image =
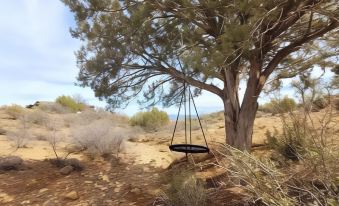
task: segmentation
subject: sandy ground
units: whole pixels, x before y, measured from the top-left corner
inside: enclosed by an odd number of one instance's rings
[[[76,158],[84,161],[86,167],[85,171],[75,173],[65,177],[60,175],[57,168],[43,160],[56,157],[47,141],[36,139],[46,134],[44,129],[37,125],[31,125],[30,131],[32,138],[28,143],[26,148],[14,149],[13,142],[9,140],[6,134],[19,128],[19,121],[10,119],[4,111],[0,109],[0,129],[4,129],[7,133],[0,136],[0,156],[16,155],[22,157],[29,167],[23,171],[12,171],[6,174],[0,174],[0,205],[42,205],[48,201],[52,201],[57,205],[88,205],[95,200],[98,205],[151,205],[161,186],[159,175],[174,161],[181,158],[184,154],[172,152],[169,149],[174,123],[156,132],[141,132],[132,140],[127,138],[124,143],[124,149],[120,156],[121,163],[117,164],[101,160],[89,160],[83,153],[71,154],[69,158]],[[222,116],[218,115],[207,118],[202,121],[207,141],[211,145],[225,142],[225,131]],[[253,134],[253,144],[263,144],[266,140],[265,134],[269,129],[272,133],[274,129],[281,130],[281,124],[278,116],[265,115],[256,119]],[[60,128],[58,132],[62,138],[57,149],[59,155],[64,156],[72,138],[70,128],[63,123],[63,115],[51,114],[58,124]],[[195,124],[192,131],[192,144],[204,144],[204,140],[199,127]],[[185,143],[183,125],[179,125],[173,143]],[[81,197],[75,201],[67,201],[63,198],[65,192],[77,191]],[[212,177],[223,172],[214,169],[197,173],[197,175],[206,178]],[[336,123],[339,119],[339,115],[335,114],[332,127],[339,129]],[[315,116],[321,116],[319,112]]]

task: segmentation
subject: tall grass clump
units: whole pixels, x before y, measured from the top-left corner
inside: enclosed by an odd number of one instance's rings
[[[83,103],[79,103],[71,97],[69,96],[61,95],[63,96],[59,96],[55,101],[57,101],[55,102],[65,107],[70,109],[73,112],[81,111],[84,110],[85,106]]]
[[[130,118],[130,125],[134,126],[138,126],[142,127],[147,130],[156,130],[162,126],[163,126],[169,123],[169,118],[166,112],[160,110],[156,108],[153,108],[149,111],[143,112],[139,112]]]
[[[339,201],[338,190],[338,184],[335,173],[339,170],[335,161],[333,152],[325,152],[330,161],[322,162],[320,153],[315,153],[301,161],[297,170],[292,164],[289,168],[278,169],[275,165],[273,161],[266,159],[262,159],[243,151],[224,145],[219,151],[221,155],[218,162],[219,167],[224,168],[228,175],[228,178],[225,182],[226,185],[232,185],[243,189],[247,197],[246,200],[249,204],[260,205],[274,205],[278,206],[285,205],[336,205],[335,203]],[[324,169],[327,168],[327,170],[319,170],[320,168]],[[314,167],[320,167],[317,169]]]
[[[207,191],[204,186],[204,182],[196,178],[194,174],[188,172],[182,171],[171,175],[169,179],[169,183],[164,191],[159,195],[158,201],[162,204],[166,206],[208,206],[208,200]]]

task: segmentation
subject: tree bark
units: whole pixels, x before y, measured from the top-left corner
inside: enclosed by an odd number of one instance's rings
[[[224,103],[225,128],[226,138],[226,143],[231,146],[243,151],[245,150],[250,151],[252,146],[252,138],[254,122],[258,106],[257,100],[259,95],[262,88],[264,81],[260,81],[259,64],[254,64],[251,68],[249,77],[244,97],[244,98],[240,107],[238,96],[238,89],[237,84],[229,84],[230,80],[228,72],[226,70],[225,75],[227,84],[225,84],[223,101]]]

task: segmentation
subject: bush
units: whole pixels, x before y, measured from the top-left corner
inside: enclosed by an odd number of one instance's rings
[[[8,138],[14,142],[14,147],[17,149],[26,147],[29,140],[30,140],[31,136],[29,132],[28,124],[27,120],[24,115],[24,117],[20,117],[20,124],[18,128],[14,131],[8,133]]]
[[[41,104],[37,107],[41,110],[47,112],[60,114],[69,113],[72,111],[69,108],[65,107],[58,103],[54,103],[55,102],[46,104]]]
[[[144,112],[139,112],[132,117],[131,116],[130,123],[133,126],[140,126],[146,129],[147,130],[156,130],[162,126],[163,126],[169,123],[169,118],[166,112],[158,110],[157,108],[153,108],[152,110]]]
[[[17,119],[21,117],[23,114],[24,116],[25,111],[23,107],[19,105],[13,104],[10,106],[5,106],[4,108],[6,113],[13,119]]]
[[[207,202],[208,198],[207,197],[207,192],[204,186],[204,182],[198,179],[193,175],[186,172],[179,173],[174,174],[170,179],[169,185],[167,189],[163,191],[159,198],[161,203],[167,206],[178,206],[176,205],[185,206],[203,206],[208,205]]]
[[[316,98],[313,102],[313,106],[314,106],[316,110],[320,110],[325,108],[329,105],[329,101],[324,97],[323,96]]]
[[[27,115],[27,117],[28,121],[34,124],[41,125],[41,126],[45,126],[47,125],[49,121],[49,117],[48,114],[41,110],[36,110],[32,112]]]
[[[309,128],[306,128],[304,124],[303,125],[303,120],[296,116],[292,120],[286,121],[286,119],[283,119],[283,130],[281,134],[275,129],[274,133],[272,135],[269,131],[265,134],[267,139],[268,145],[273,149],[274,149],[281,154],[287,159],[290,159],[295,161],[300,159],[303,154],[305,153],[305,149]]]
[[[293,99],[286,96],[283,99],[279,100],[272,100],[268,103],[265,104],[261,106],[260,105],[258,110],[263,112],[275,114],[288,112],[293,111],[296,109],[297,105],[294,99]]]
[[[266,159],[262,160],[246,152],[241,151],[227,145],[220,151],[225,150],[220,154],[224,157],[222,161],[218,161],[220,167],[224,168],[228,175],[228,181],[226,184],[230,183],[245,190],[248,197],[248,202],[257,205],[330,205],[338,200],[337,192],[338,192],[336,180],[336,172],[338,168],[336,161],[338,152],[332,155],[333,151],[324,151],[325,157],[330,159],[330,162],[313,162],[310,166],[308,163],[308,158],[294,171],[295,166],[289,169],[278,170],[273,162]],[[312,160],[320,160],[321,155],[313,154]],[[318,167],[327,168],[327,170],[314,170],[314,167]]]
[[[118,157],[119,153],[122,151],[124,138],[128,136],[128,132],[121,128],[112,128],[109,121],[105,120],[97,120],[90,124],[86,125],[79,126],[73,130],[74,144],[82,146],[82,150],[86,150],[87,153],[93,157],[98,156],[108,156],[114,153]]]
[[[64,96],[60,96],[56,99],[56,103],[58,103],[63,106],[70,109],[73,112],[81,111],[84,110],[85,106],[83,103],[77,103],[72,97],[63,95]]]

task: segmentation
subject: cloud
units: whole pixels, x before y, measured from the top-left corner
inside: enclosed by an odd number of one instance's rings
[[[24,104],[28,104],[38,100],[53,100],[59,95],[65,94],[70,95],[78,93],[89,99],[91,104],[105,105],[94,98],[93,92],[89,89],[80,88],[74,85],[78,71],[74,52],[79,48],[80,42],[72,38],[69,32],[69,27],[74,24],[72,15],[64,5],[59,1],[33,0],[4,1],[0,9],[0,26],[1,30],[0,35],[0,94],[1,92],[0,104],[8,104],[13,103]]]

